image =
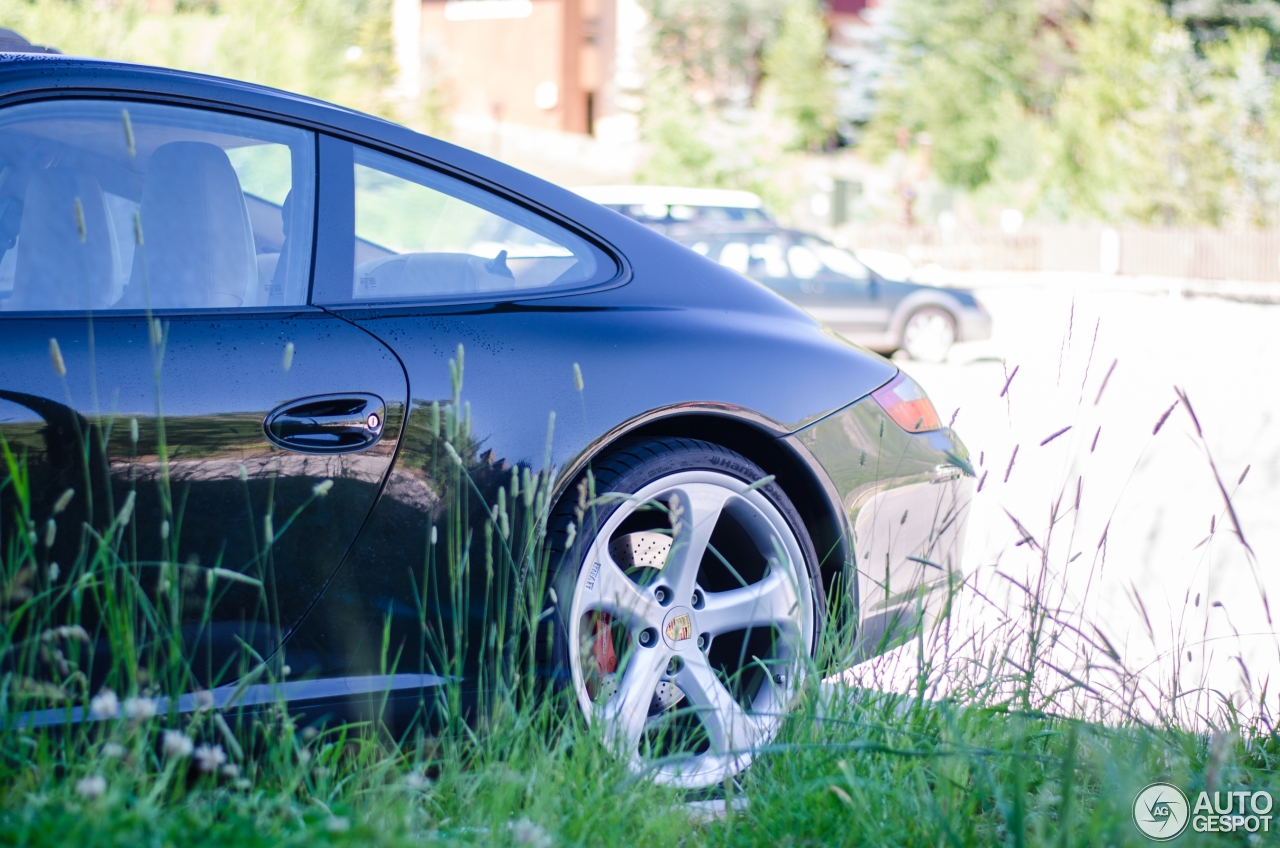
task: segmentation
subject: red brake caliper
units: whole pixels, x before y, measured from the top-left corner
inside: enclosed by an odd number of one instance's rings
[[[617,668],[617,656],[611,629],[611,615],[601,613],[594,616],[594,654],[598,669],[600,674],[615,673]]]

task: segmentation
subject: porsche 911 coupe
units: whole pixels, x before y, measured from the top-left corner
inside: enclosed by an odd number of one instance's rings
[[[370,116],[255,85],[166,70],[52,55],[0,57],[0,427],[8,459],[0,499],[0,548],[36,564],[5,585],[5,616],[34,591],[98,609],[83,635],[91,645],[116,620],[84,553],[155,600],[148,615],[176,618],[191,677],[176,691],[154,674],[142,683],[178,712],[281,698],[301,711],[376,701],[392,709],[461,674],[481,688],[496,633],[475,635],[485,647],[453,671],[423,646],[423,609],[464,629],[482,624],[473,595],[427,594],[482,541],[464,529],[452,556],[443,554],[443,469],[463,469],[476,504],[543,504],[548,546],[545,602],[550,630],[542,674],[613,740],[633,766],[675,786],[705,787],[740,771],[775,734],[837,609],[852,610],[858,633],[847,663],[888,648],[938,615],[957,574],[973,478],[966,449],[918,386],[892,363],[849,342],[767,288],[597,204],[496,161]],[[679,715],[698,743],[657,754],[645,734]],[[94,719],[85,699],[28,713],[31,724]],[[277,670],[266,689],[233,658],[247,653]],[[485,560],[473,556],[469,571],[483,588]],[[98,668],[75,671],[91,694]],[[124,674],[131,654],[104,660]],[[60,653],[48,674],[68,674]]]

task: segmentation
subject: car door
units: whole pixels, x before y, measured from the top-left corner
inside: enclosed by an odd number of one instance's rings
[[[404,372],[393,352],[367,332],[307,303],[311,277],[317,178],[315,133],[227,112],[142,102],[56,98],[0,108],[0,433],[14,466],[0,476],[29,477],[29,498],[11,485],[0,491],[5,550],[30,526],[45,528],[30,555],[30,590],[57,594],[60,586],[109,584],[100,571],[115,562],[132,570],[148,604],[177,611],[187,676],[177,684],[210,686],[236,677],[247,663],[269,656],[304,616],[359,532],[392,462],[408,392]],[[82,622],[101,651],[116,646],[110,607],[85,601]],[[101,556],[104,537],[119,558]],[[140,654],[139,686],[149,657]]]

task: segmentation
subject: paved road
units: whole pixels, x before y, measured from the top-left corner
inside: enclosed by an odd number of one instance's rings
[[[996,288],[971,280],[995,317],[994,339],[957,347],[947,364],[899,363],[926,387],[945,421],[958,409],[955,427],[980,462],[986,481],[974,503],[965,566],[988,591],[1012,586],[994,572],[1033,579],[1042,560],[1008,516],[1016,518],[1043,548],[1047,538],[1051,594],[1079,616],[1078,623],[1102,628],[1131,671],[1140,671],[1153,700],[1170,691],[1175,675],[1182,690],[1204,685],[1238,697],[1259,692],[1267,677],[1273,714],[1280,676],[1280,538],[1280,305],[1243,304],[1226,300],[1099,288],[1095,277],[1072,280],[1002,276]],[[990,627],[1000,615],[988,609],[957,619],[953,642],[975,628]],[[1156,436],[1151,431],[1176,399],[1175,386],[1185,389],[1201,425],[1202,441],[1182,404],[1176,407]],[[1236,536],[1209,462],[1210,455],[1219,471],[1254,559]],[[1179,701],[1185,711],[1207,713],[1217,696],[1207,693]],[[1049,539],[1050,513],[1056,503],[1059,518]],[[1042,447],[1041,442],[1066,427],[1072,428]],[[1073,509],[1080,479],[1081,507]]]

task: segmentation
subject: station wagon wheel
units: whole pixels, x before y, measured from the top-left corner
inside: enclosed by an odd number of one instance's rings
[[[945,310],[935,307],[922,307],[911,314],[903,327],[901,343],[901,348],[914,360],[926,362],[944,362],[957,337],[955,319]]]
[[[751,486],[765,476],[753,463],[720,447],[688,440],[657,440],[632,447],[605,462],[597,479],[597,503],[581,514],[582,535],[566,554],[555,584],[567,603],[558,604],[562,651],[577,703],[605,743],[635,770],[665,784],[693,789],[716,784],[748,767],[755,750],[773,740],[800,685],[815,642],[821,585],[816,575],[814,550],[789,500],[775,483]]]

